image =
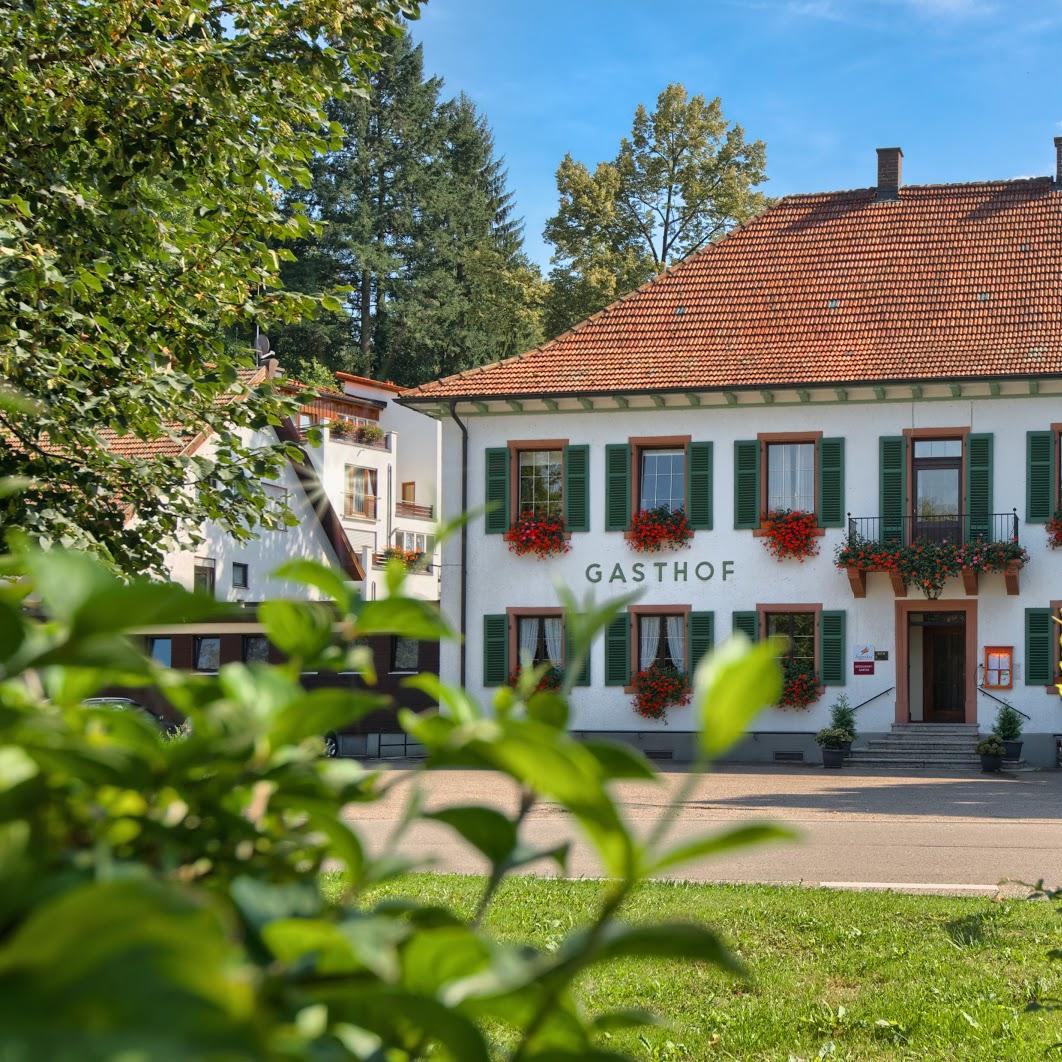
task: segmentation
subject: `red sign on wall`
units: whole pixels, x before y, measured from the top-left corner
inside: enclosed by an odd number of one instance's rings
[[[873,675],[875,672],[875,664],[873,660],[858,660],[853,662],[853,675]]]

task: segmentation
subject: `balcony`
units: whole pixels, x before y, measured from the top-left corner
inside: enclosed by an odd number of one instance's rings
[[[433,506],[429,505],[422,505],[405,501],[398,501],[396,504],[396,516],[431,521],[433,518]]]
[[[387,551],[373,553],[372,560],[374,569],[385,569],[391,559],[401,560],[410,574],[433,574],[434,570],[433,559],[430,554],[408,551],[394,548]]]
[[[978,594],[978,577],[983,572],[997,572],[1003,574],[1007,595],[1017,595],[1019,591],[1019,573],[1027,558],[1019,542],[1019,518],[1015,509],[1010,513],[921,515],[882,517],[848,517],[847,537],[838,555],[837,565],[847,572],[854,597],[866,597],[866,576],[875,572],[888,573],[896,597],[906,597],[910,581],[920,585],[928,598],[938,597],[945,578],[953,575],[961,577],[966,595]]]

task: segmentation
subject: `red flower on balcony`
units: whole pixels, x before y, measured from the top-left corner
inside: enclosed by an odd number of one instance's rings
[[[672,665],[657,662],[636,673],[633,680],[634,708],[637,714],[648,719],[666,720],[666,712],[669,707],[688,704],[690,700],[690,688],[687,676]]]
[[[632,548],[639,552],[658,552],[665,549],[682,548],[689,545],[693,537],[693,531],[683,510],[673,510],[666,505],[646,510],[640,510],[633,516],[627,536]]]
[[[511,552],[519,556],[532,554],[541,559],[570,552],[570,545],[566,536],[564,521],[560,516],[549,516],[539,515],[529,510],[520,514],[513,526],[505,533],[504,538]]]
[[[762,520],[762,528],[764,532],[764,543],[769,552],[778,560],[793,558],[801,562],[806,558],[817,555],[819,551],[817,531],[818,527],[816,515],[811,512],[781,509],[772,511]]]
[[[1048,544],[1050,548],[1055,549],[1062,547],[1062,512],[1056,512],[1053,517],[1049,520],[1045,526],[1048,536]]]

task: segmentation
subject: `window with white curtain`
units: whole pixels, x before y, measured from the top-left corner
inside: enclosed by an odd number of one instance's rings
[[[644,670],[655,664],[673,667],[680,671],[686,671],[686,616],[682,613],[670,615],[641,615],[638,619],[638,662],[639,670]]]
[[[564,664],[564,621],[562,614],[541,616],[519,616],[517,630],[519,664],[529,663],[533,666],[545,663],[557,668],[562,668]]]
[[[815,512],[815,461],[816,445],[812,442],[793,443],[771,443],[767,445],[767,511],[785,510]]]

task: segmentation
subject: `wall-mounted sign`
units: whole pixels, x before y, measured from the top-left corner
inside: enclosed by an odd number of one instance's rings
[[[876,649],[874,653],[874,657],[875,661],[888,661],[889,657],[889,653],[888,650]]]
[[[853,675],[873,675],[875,672],[875,664],[873,659],[869,660],[859,660],[853,661]]]
[[[629,582],[636,584],[646,582],[687,582],[693,580],[704,582],[712,580],[718,572],[723,582],[734,576],[734,561],[722,561],[717,565],[707,561],[675,561],[634,562],[626,565],[618,562],[612,565],[595,563],[588,564],[584,574],[588,582],[596,584],[601,582],[625,584]]]
[[[854,648],[853,655],[853,660],[861,662],[872,661],[875,659],[875,651],[873,646],[863,643],[857,643]]]

